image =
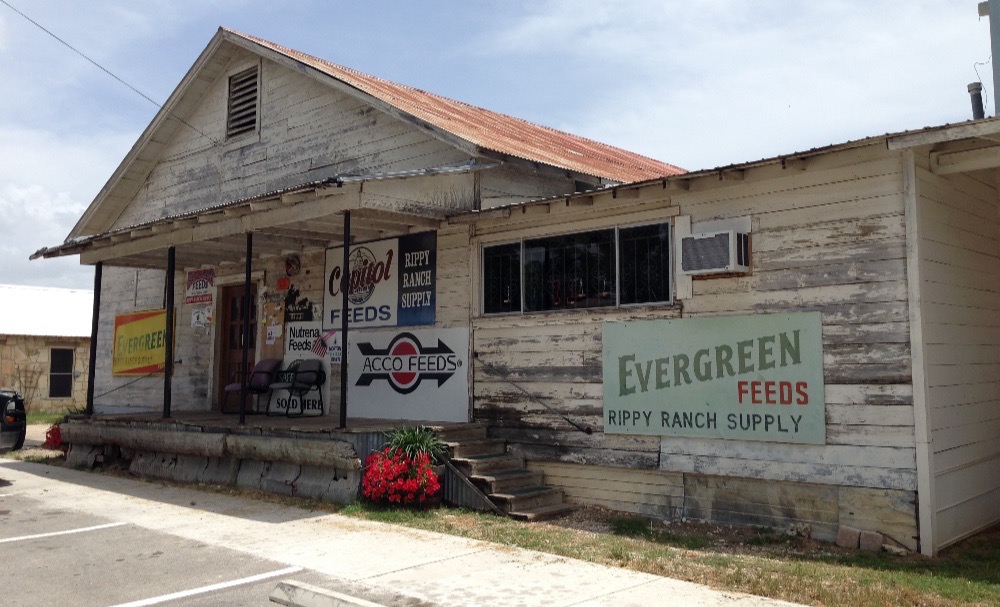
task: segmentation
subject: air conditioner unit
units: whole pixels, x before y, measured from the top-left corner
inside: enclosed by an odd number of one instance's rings
[[[750,269],[750,234],[729,230],[689,235],[681,238],[681,270],[684,274],[695,275],[734,273],[748,273]]]

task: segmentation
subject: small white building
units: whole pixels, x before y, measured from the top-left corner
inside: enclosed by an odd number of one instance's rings
[[[68,410],[82,410],[86,403],[93,296],[93,291],[71,289],[9,285],[0,285],[0,388],[16,390],[24,396],[28,412],[64,412]]]

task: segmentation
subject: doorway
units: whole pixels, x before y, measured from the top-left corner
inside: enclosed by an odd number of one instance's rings
[[[223,412],[232,413],[239,412],[239,394],[230,395],[228,401],[224,389],[227,384],[239,382],[242,374],[253,368],[256,359],[257,319],[256,284],[250,284],[250,307],[246,310],[246,285],[222,287],[220,299],[220,326],[221,336],[219,376],[216,401]],[[243,368],[243,321],[248,311],[250,325],[248,349],[247,368]],[[247,411],[252,410],[254,395],[247,393]]]

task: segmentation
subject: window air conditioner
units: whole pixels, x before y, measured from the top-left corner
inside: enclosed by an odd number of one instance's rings
[[[734,273],[748,273],[750,269],[750,235],[732,230],[726,230],[690,235],[681,238],[681,270],[684,274],[695,275]]]

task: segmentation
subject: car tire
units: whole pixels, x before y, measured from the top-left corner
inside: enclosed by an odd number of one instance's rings
[[[22,448],[24,444],[26,436],[26,427],[21,429],[22,430],[17,440],[14,444],[11,450],[14,451],[18,450]]]

